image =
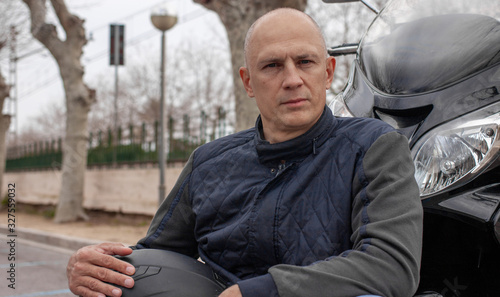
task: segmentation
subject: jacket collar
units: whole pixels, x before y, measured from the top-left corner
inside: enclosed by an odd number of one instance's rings
[[[335,125],[336,120],[331,111],[326,105],[322,114],[322,115],[312,128],[305,133],[293,139],[284,142],[272,144],[263,139],[262,121],[260,115],[257,119],[255,128],[256,132],[255,141],[256,148],[260,162],[264,163],[272,161],[278,161],[282,160],[289,161],[301,159],[310,154],[316,154],[321,145],[328,139],[331,132]]]

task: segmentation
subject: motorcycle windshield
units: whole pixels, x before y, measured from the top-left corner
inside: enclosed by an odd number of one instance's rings
[[[373,86],[382,92],[395,95],[411,95],[434,90],[455,82],[500,61],[500,1],[496,0],[471,1],[467,0],[423,0],[394,0],[389,2],[373,22],[360,44],[359,59],[361,69]]]

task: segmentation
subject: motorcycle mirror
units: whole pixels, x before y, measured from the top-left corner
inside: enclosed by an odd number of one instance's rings
[[[329,55],[332,56],[338,56],[345,55],[356,54],[359,44],[357,43],[351,43],[347,44],[343,44],[339,46],[332,47],[327,50]]]
[[[328,3],[340,3],[357,2],[361,2],[371,10],[375,13],[378,14],[379,14],[379,10],[365,0],[323,0],[323,2]]]

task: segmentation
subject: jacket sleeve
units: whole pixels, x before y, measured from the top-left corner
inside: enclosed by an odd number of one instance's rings
[[[396,132],[390,132],[379,137],[368,150],[357,169],[353,182],[352,217],[352,249],[344,252],[340,255],[302,267],[282,264],[272,267],[269,271],[278,289],[279,296],[352,296],[371,294],[387,297],[394,296],[398,297],[411,296],[416,291],[419,280],[419,271],[421,254],[423,213],[418,188],[414,179],[414,167],[409,152],[407,139]]]
[[[139,240],[135,248],[140,249],[146,248],[165,249],[180,253],[193,257],[198,257],[197,244],[194,234],[195,215],[192,210],[188,188],[190,178],[192,170],[193,158],[194,152],[185,166],[172,190],[161,204],[152,221],[148,230],[146,237]]]

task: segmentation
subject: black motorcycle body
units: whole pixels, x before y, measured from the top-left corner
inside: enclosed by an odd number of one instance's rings
[[[424,212],[424,234],[420,291],[435,291],[444,296],[476,296],[487,297],[500,296],[500,21],[500,2],[495,0],[468,1],[390,0],[377,15],[357,47],[348,83],[330,105],[336,116],[349,116],[377,118],[392,125],[408,138],[416,170],[415,177],[419,185]],[[343,50],[339,47],[331,50],[332,55]],[[324,2],[347,2],[334,0]]]

